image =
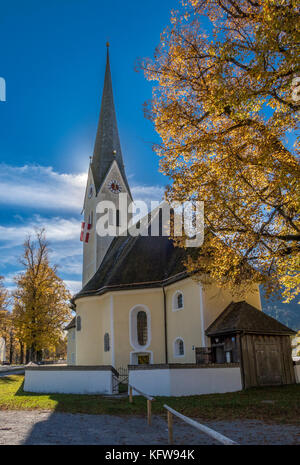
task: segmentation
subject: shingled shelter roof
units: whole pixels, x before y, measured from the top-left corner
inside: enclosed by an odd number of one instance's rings
[[[291,335],[295,334],[295,332],[275,319],[254,307],[245,301],[238,302],[233,302],[226,307],[226,308],[208,328],[205,332],[207,336],[212,336],[229,333],[243,332],[248,333],[270,334]]]
[[[114,238],[99,268],[94,275],[78,294],[73,297],[72,302],[81,297],[92,295],[99,295],[111,290],[147,288],[159,287],[165,284],[181,279],[188,276],[184,263],[186,256],[186,251],[178,247],[174,247],[172,240],[164,236],[139,236],[135,237],[130,236],[121,236]]]

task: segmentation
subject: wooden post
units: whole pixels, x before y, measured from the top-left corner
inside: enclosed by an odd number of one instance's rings
[[[132,403],[133,403],[132,388],[130,385],[129,390],[129,402]]]
[[[148,425],[151,425],[151,400],[147,399],[147,413]]]
[[[168,425],[169,443],[169,444],[173,444],[173,416],[171,412],[167,411]]]

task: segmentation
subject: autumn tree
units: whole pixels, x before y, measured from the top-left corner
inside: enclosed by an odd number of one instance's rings
[[[300,83],[299,43],[300,36],[299,3],[295,0],[187,0],[183,7],[184,11],[172,13],[171,26],[164,31],[153,60],[145,60],[142,65],[147,79],[157,81],[151,105],[146,106],[146,113],[153,121],[163,143],[155,148],[160,158],[161,171],[172,179],[172,185],[167,188],[166,197],[168,201],[204,200],[206,239],[200,255],[188,260],[187,266],[190,271],[207,272],[220,284],[235,288],[242,285],[246,287],[258,279],[271,292],[279,290],[288,301],[299,293],[300,237],[299,210],[299,140],[295,133],[299,123],[300,95],[296,85]]]
[[[63,333],[63,326],[70,318],[70,310],[68,304],[70,295],[65,286],[63,281],[56,275],[56,266],[50,266],[48,258],[48,246],[46,240],[44,231],[43,230],[36,233],[36,237],[34,241],[29,237],[24,244],[24,254],[21,261],[25,268],[24,272],[15,278],[17,288],[13,295],[14,299],[13,317],[18,339],[26,345],[27,351],[27,361],[37,361],[40,357],[42,349],[53,349],[56,345],[60,343]]]

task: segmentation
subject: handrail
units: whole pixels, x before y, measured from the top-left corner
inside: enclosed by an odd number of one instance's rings
[[[164,403],[164,407],[168,413],[168,423],[169,439],[169,443],[172,444],[173,442],[173,420],[172,415],[176,416],[188,424],[203,432],[208,435],[212,437],[223,444],[228,445],[238,445],[238,443],[217,432],[212,429],[193,420],[181,414]]]
[[[128,385],[130,389],[131,387],[134,391],[138,392],[138,393],[146,398],[151,401],[155,401],[156,399],[153,397],[149,395],[144,393],[135,387],[129,384]]]
[[[147,399],[147,420],[149,425],[151,425],[151,402],[156,400],[155,398],[144,393],[135,387],[129,384],[128,383],[129,389],[129,402],[132,403],[133,403],[133,395],[132,397],[133,390],[134,390],[141,395]]]

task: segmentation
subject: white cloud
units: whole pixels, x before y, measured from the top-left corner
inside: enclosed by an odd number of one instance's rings
[[[150,202],[153,201],[160,201],[163,199],[164,195],[164,188],[161,186],[152,186],[140,185],[136,185],[131,188],[132,195],[134,200],[137,201],[137,200],[141,200],[147,203],[148,207],[149,209],[150,207]]]
[[[58,173],[54,171],[52,167],[44,167],[37,165],[26,165],[22,167],[17,167],[4,164],[0,164],[0,203],[7,205],[17,205],[29,208],[61,211],[62,210],[76,211],[80,213],[83,203],[83,199],[87,177],[86,173],[72,174]]]
[[[0,203],[7,205],[16,205],[39,210],[65,211],[76,212],[80,213],[83,203],[85,188],[88,174],[84,173],[73,174],[55,172],[52,167],[45,167],[38,165],[27,165],[20,167],[12,166],[5,164],[0,164]],[[134,199],[146,201],[150,205],[150,200],[162,200],[165,189],[161,186],[134,185],[131,189]]]
[[[74,218],[67,219],[59,217],[44,218],[38,215],[34,215],[31,220],[25,224],[22,223],[21,225],[17,223],[11,226],[4,226],[0,225],[0,248],[10,247],[13,245],[21,245],[28,235],[34,236],[36,230],[43,228],[45,228],[47,238],[49,242],[53,241],[58,242],[76,239],[77,237],[79,240],[80,230],[80,221]]]
[[[23,245],[25,238],[30,234],[33,239],[36,229],[45,228],[47,239],[49,243],[51,263],[58,265],[58,273],[65,281],[72,292],[76,292],[81,289],[82,256],[82,244],[79,240],[80,232],[80,212],[82,207],[87,175],[83,173],[73,174],[55,172],[52,167],[45,167],[37,165],[26,165],[22,167],[17,167],[4,164],[0,164],[0,204],[7,206],[14,206],[14,211],[18,210],[14,216],[8,217],[7,224],[0,225],[0,273],[6,277],[6,285],[12,290],[14,286],[13,276],[21,270],[19,259],[23,252]],[[151,201],[162,200],[164,188],[159,186],[134,185],[131,189],[134,200],[145,200],[149,209]],[[24,207],[32,211],[32,216],[25,218],[21,215]]]
[[[64,280],[65,284],[69,290],[73,295],[81,290],[82,286],[82,285],[81,281],[71,280]]]

